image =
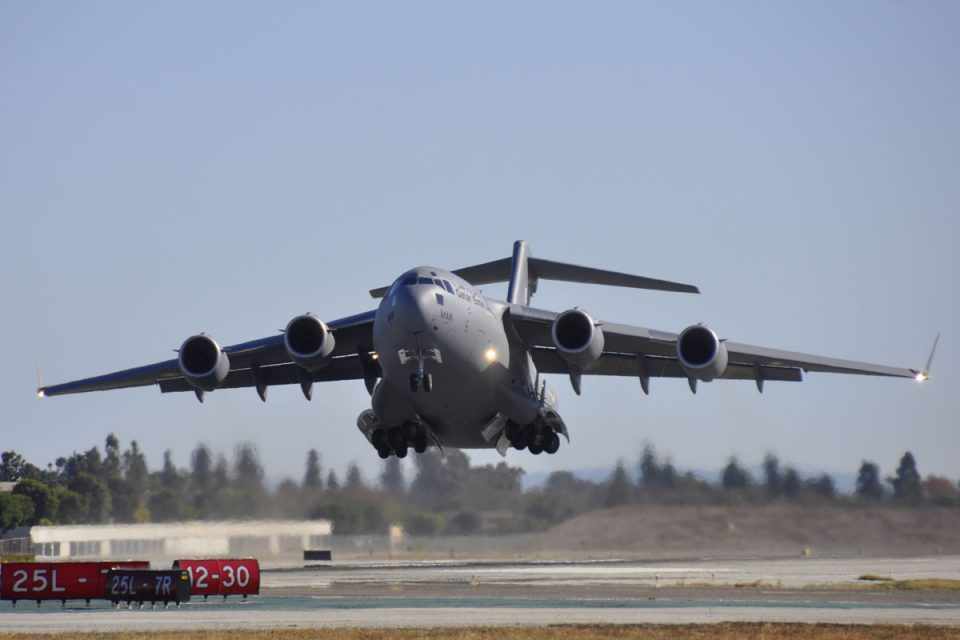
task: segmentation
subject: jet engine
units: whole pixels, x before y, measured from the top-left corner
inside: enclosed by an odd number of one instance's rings
[[[284,334],[284,341],[285,347],[292,360],[307,371],[315,371],[327,365],[335,347],[335,339],[327,325],[310,313],[294,317],[287,325]]]
[[[552,326],[552,339],[559,355],[572,367],[579,369],[585,369],[602,355],[604,344],[604,336],[602,330],[588,314],[578,309],[563,311],[555,320]]]
[[[204,391],[213,391],[222,383],[229,373],[230,369],[230,363],[228,355],[224,352],[216,341],[203,334],[188,337],[179,348],[178,365],[180,370],[187,382],[195,388]]]
[[[728,354],[725,345],[711,329],[699,324],[688,327],[682,331],[677,340],[676,350],[679,361],[684,370],[691,378],[707,382],[722,376],[727,368],[728,360]]]

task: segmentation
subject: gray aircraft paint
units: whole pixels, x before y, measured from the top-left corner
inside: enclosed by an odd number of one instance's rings
[[[587,361],[559,345],[557,329],[564,314],[529,307],[530,298],[542,279],[689,293],[700,292],[691,285],[534,258],[526,242],[517,241],[511,257],[452,271],[426,266],[407,271],[390,286],[371,290],[372,297],[382,297],[378,309],[322,324],[335,346],[313,367],[291,356],[282,334],[216,349],[224,359],[214,370],[226,374],[217,385],[192,381],[177,359],[37,389],[41,397],[157,384],[163,392],[193,391],[202,400],[202,389],[253,387],[265,402],[269,385],[300,384],[308,400],[312,383],[336,380],[363,380],[372,393],[371,406],[357,418],[360,430],[374,445],[378,429],[405,434],[389,451],[405,456],[408,442],[423,437],[427,443],[465,448],[497,448],[502,454],[512,442],[505,437],[511,427],[526,427],[540,450],[546,439],[568,434],[557,411],[556,400],[537,372],[567,374],[578,394],[582,375],[637,376],[646,392],[651,377],[686,378],[693,392],[699,380],[724,379],[753,380],[761,392],[766,381],[799,381],[806,371],[927,379],[928,370],[891,367],[754,346],[719,339],[711,330],[696,332],[712,341],[705,350],[712,361],[722,350],[721,365],[701,377],[679,353],[678,334],[641,327],[594,320],[582,312],[573,313],[584,323],[585,335],[600,332],[596,357]],[[478,285],[508,281],[506,301],[484,297]]]

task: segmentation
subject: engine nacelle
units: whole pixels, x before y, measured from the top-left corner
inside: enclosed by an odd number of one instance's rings
[[[702,325],[693,325],[683,330],[678,338],[676,347],[678,360],[686,373],[691,378],[706,382],[722,376],[726,370],[728,363],[728,354],[725,345],[712,330]]]
[[[604,344],[604,335],[600,328],[588,314],[578,309],[572,309],[559,314],[552,325],[552,339],[559,355],[571,366],[581,370],[586,368],[602,355]]]
[[[284,334],[284,341],[285,347],[292,360],[303,368],[312,371],[320,369],[327,365],[335,347],[335,340],[333,335],[326,324],[310,313],[294,317],[287,325]]]
[[[228,355],[224,352],[216,341],[203,334],[188,337],[179,348],[178,365],[180,370],[187,382],[195,388],[204,391],[213,391],[222,383],[229,373],[230,369],[230,363]]]

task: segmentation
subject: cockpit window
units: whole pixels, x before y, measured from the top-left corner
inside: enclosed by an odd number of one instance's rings
[[[427,277],[418,277],[417,279],[417,283],[420,284],[425,284],[429,285],[433,284],[433,280],[431,278]]]
[[[417,282],[417,277],[414,275],[410,275],[402,278],[402,284],[406,286],[415,285]]]
[[[445,289],[451,294],[455,294],[455,292],[450,282],[446,280],[442,280]]]

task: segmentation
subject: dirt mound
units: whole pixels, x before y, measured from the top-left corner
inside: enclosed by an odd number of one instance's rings
[[[539,537],[538,546],[543,549],[578,551],[582,553],[619,551],[648,557],[729,555],[744,556],[798,554],[807,549],[819,555],[912,556],[960,553],[960,509],[923,508],[808,506],[771,504],[742,506],[682,506],[636,505],[587,513],[556,526]]]

